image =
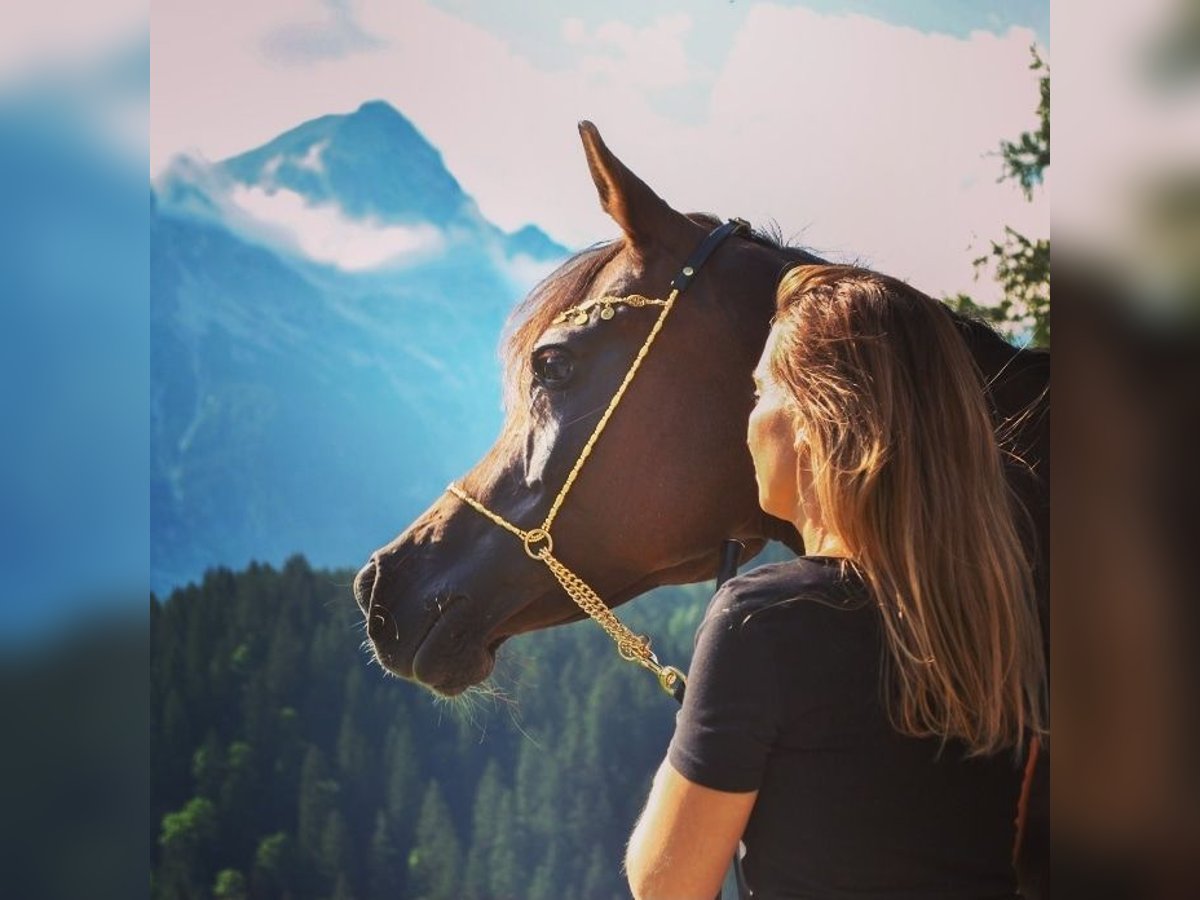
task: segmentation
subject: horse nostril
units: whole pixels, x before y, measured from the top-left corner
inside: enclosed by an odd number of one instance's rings
[[[369,614],[373,590],[377,577],[377,567],[374,559],[373,559],[357,573],[353,585],[353,591],[357,604],[365,616]]]
[[[367,633],[370,638],[377,641],[390,636],[394,636],[395,629],[394,622],[389,613],[385,613],[379,606],[373,606],[367,614]]]

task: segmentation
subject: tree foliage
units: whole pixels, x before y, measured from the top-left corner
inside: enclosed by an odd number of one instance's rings
[[[156,900],[331,900],[418,897],[474,900],[537,897],[597,899],[628,896],[620,868],[624,845],[672,731],[675,707],[645,672],[620,660],[604,634],[588,622],[523,637],[505,646],[495,693],[447,706],[416,686],[383,676],[360,651],[359,613],[347,589],[351,572],[317,573],[296,557],[280,571],[256,564],[239,573],[219,569],[157,606],[152,621],[153,786],[152,883]],[[710,586],[666,589],[627,606],[631,625],[653,635],[660,657],[685,667]]]
[[[1030,238],[1007,226],[1003,235],[990,241],[989,249],[974,260],[977,275],[990,274],[1001,287],[1002,297],[997,304],[979,304],[965,293],[947,299],[951,305],[962,312],[985,319],[1015,339],[1039,347],[1048,347],[1050,340],[1050,240]],[[1036,190],[1041,188],[1050,164],[1050,71],[1035,48],[1031,48],[1031,69],[1041,73],[1039,79],[1038,128],[1024,132],[1014,141],[1002,141],[999,147],[1004,169],[999,179],[1015,181],[1027,200],[1032,200]]]
[[[223,869],[218,873],[213,890],[213,900],[248,900],[248,885],[245,877],[240,871],[233,869]]]

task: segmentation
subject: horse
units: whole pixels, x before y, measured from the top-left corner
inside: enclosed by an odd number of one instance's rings
[[[673,278],[717,223],[711,216],[674,210],[612,152],[590,122],[579,126],[589,170],[602,207],[620,229],[621,238],[578,253],[544,279],[514,311],[503,343],[505,414],[501,435],[482,459],[396,538],[374,552],[353,583],[375,656],[386,670],[451,697],[489,677],[500,645],[513,636],[578,620],[586,615],[564,592],[561,579],[511,533],[553,518],[553,552],[612,609],[659,585],[701,582],[716,576],[723,540],[741,542],[740,564],[752,559],[772,539],[801,554],[805,548],[794,526],[761,511],[745,433],[753,401],[752,371],[766,341],[779,277],[793,265],[824,261],[761,232],[743,230],[724,241],[677,299],[679,308],[667,324],[656,318]],[[1015,348],[982,322],[959,316],[958,323],[986,381],[989,400],[1009,451],[1009,481],[1029,514],[1024,533],[1034,562],[1039,611],[1048,636],[1049,425],[1048,418],[1049,352]],[[638,376],[622,388],[635,357]],[[618,410],[608,408],[617,390],[623,391]],[[562,503],[561,490],[570,479],[571,496]],[[587,467],[575,465],[594,445]],[[593,437],[603,418],[603,438]]]

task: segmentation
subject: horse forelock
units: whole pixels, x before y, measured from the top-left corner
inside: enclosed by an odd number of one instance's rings
[[[501,343],[501,354],[504,408],[510,423],[515,419],[519,422],[526,420],[530,411],[523,399],[529,396],[532,376],[528,361],[536,342],[558,315],[584,298],[600,272],[624,247],[624,241],[616,240],[595,245],[574,255],[538,283],[510,314]]]
[[[506,324],[500,350],[504,407],[510,430],[526,425],[532,412],[526,402],[531,386],[531,371],[527,361],[538,339],[561,313],[585,299],[599,274],[627,245],[623,239],[596,244],[574,255],[538,283],[511,313]],[[783,260],[790,262],[820,262],[809,250],[785,243],[777,227],[743,233],[742,238],[781,254]],[[710,229],[720,224],[721,219],[710,214],[695,212],[686,214],[693,222]]]

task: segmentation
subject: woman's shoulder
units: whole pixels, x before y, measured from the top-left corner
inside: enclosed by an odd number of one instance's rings
[[[775,610],[786,612],[790,619],[820,617],[833,613],[861,610],[869,606],[869,594],[860,576],[849,562],[829,557],[798,557],[791,560],[763,565],[730,579],[714,596],[706,614],[706,620],[723,619],[731,625],[743,625]]]

